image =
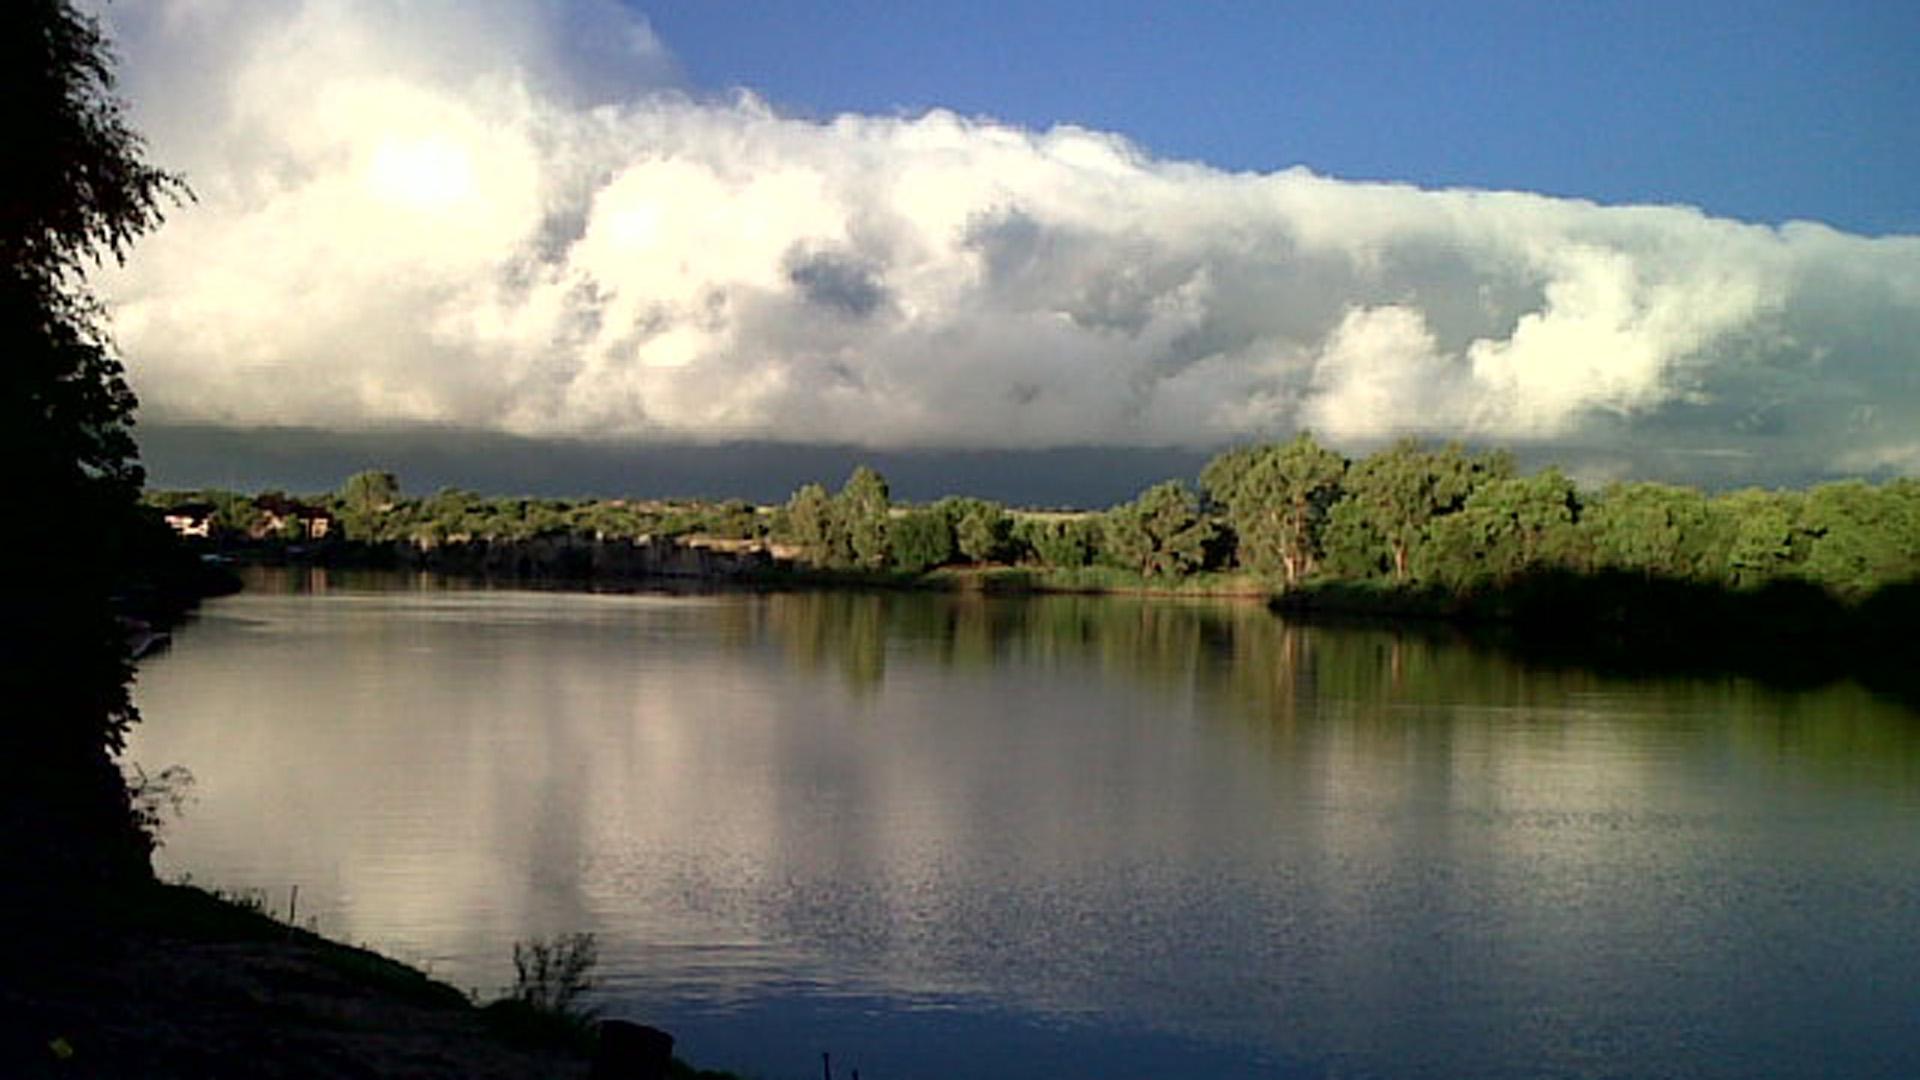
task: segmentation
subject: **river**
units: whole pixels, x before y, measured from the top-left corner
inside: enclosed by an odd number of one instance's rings
[[[155,860],[162,875],[255,895],[333,937],[377,947],[485,996],[509,983],[514,941],[585,930],[600,942],[599,1005],[669,1029],[692,1061],[778,1080],[821,1075],[821,1052],[869,1080],[1076,1077],[1920,1077],[1920,718],[1849,684],[1784,694],[1735,679],[1622,681],[1579,670],[1543,670],[1427,632],[1290,626],[1254,604],[852,593],[653,595],[491,589],[419,576],[259,571],[242,594],[214,601],[139,673],[131,761],[192,769],[192,797]]]

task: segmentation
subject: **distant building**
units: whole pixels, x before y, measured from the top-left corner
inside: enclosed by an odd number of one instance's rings
[[[212,523],[216,508],[211,503],[191,502],[177,505],[164,511],[164,521],[181,537],[206,539],[211,537]]]
[[[255,507],[259,514],[247,533],[254,539],[283,536],[293,531],[306,540],[319,540],[329,535],[335,525],[335,518],[329,511],[281,496],[267,495],[255,499]]]

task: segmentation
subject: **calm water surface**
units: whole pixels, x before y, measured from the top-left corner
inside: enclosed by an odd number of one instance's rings
[[[422,964],[454,984],[493,993],[510,981],[513,940],[584,929],[599,935],[605,1009],[669,1028],[692,1060],[772,1078],[819,1076],[821,1051],[870,1080],[947,1077],[1920,1077],[1920,719],[1848,685],[1789,696],[1735,680],[1619,682],[1580,672],[1529,670],[1497,655],[1390,631],[1291,628],[1257,608],[1082,598],[999,599],[837,594],[684,597],[483,590],[420,578],[258,575],[246,593],[209,604],[168,653],[141,666],[133,759],[150,769],[183,762],[197,775],[194,801],[167,832],[161,871],[264,896],[277,908],[298,885],[300,921]]]

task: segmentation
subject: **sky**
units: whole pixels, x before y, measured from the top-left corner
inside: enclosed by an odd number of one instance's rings
[[[1920,5],[1867,3],[785,4],[592,0],[120,0],[102,11],[122,56],[122,90],[157,162],[185,173],[198,198],[97,281],[136,390],[155,484],[329,487],[326,471],[392,466],[410,489],[780,496],[790,476],[874,458],[908,477],[907,498],[958,491],[1055,504],[1101,505],[1230,445],[1310,431],[1356,455],[1404,434],[1504,446],[1592,481],[1642,477],[1725,486],[1920,472],[1920,74]]]

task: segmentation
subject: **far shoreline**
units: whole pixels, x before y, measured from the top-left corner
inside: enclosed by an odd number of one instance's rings
[[[365,571],[426,572],[449,579],[516,588],[586,592],[869,592],[1005,598],[1075,596],[1166,602],[1200,601],[1264,606],[1278,618],[1307,626],[1363,625],[1411,634],[1444,634],[1545,667],[1580,667],[1628,678],[1737,676],[1789,691],[1848,679],[1920,713],[1920,672],[1912,671],[1904,645],[1920,638],[1920,582],[1890,586],[1851,604],[1803,583],[1782,582],[1751,590],[1734,590],[1634,573],[1531,573],[1469,591],[1407,585],[1357,585],[1336,581],[1311,581],[1283,590],[1248,574],[1194,574],[1167,586],[1136,574],[1104,567],[949,566],[919,573],[810,567],[772,560],[706,574],[501,573],[463,562],[419,565],[393,558],[390,549],[353,552],[341,544],[321,558],[270,551],[232,564]]]

